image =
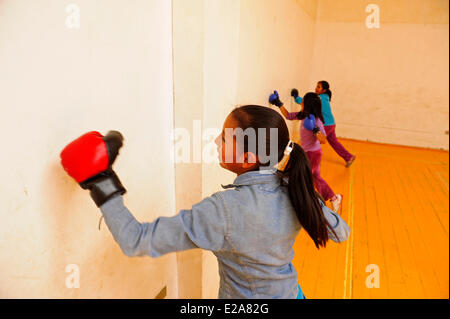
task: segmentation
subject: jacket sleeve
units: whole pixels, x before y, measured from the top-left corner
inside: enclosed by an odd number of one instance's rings
[[[220,198],[214,194],[195,205],[189,210],[181,210],[177,215],[170,217],[159,217],[150,223],[139,223],[124,204],[122,196],[116,196],[109,200],[100,207],[107,225],[113,236],[126,256],[147,256],[158,257],[167,253],[195,248],[202,248],[207,250],[216,251],[220,250],[224,243],[226,223],[225,211]]]
[[[294,120],[298,119],[297,116],[297,114],[300,112],[289,112],[286,117],[287,120]]]
[[[340,243],[348,239],[350,232],[350,228],[342,217],[338,214],[333,211],[325,205],[320,201],[324,215],[328,222],[331,226],[336,236],[333,233],[329,228],[328,231],[329,240],[330,239],[337,243]]]

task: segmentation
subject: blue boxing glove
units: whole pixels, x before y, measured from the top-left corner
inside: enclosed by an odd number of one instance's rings
[[[269,103],[278,107],[279,107],[283,106],[283,102],[281,102],[280,98],[279,100],[279,96],[277,91],[273,91],[275,92],[269,96]]]
[[[305,118],[303,122],[303,127],[310,131],[313,131],[315,128],[316,127],[315,118],[313,114],[311,114]]]
[[[302,96],[301,98],[298,94],[298,90],[294,88],[294,89],[291,90],[291,95],[294,99],[294,100],[297,104],[301,104],[302,100]]]
[[[303,120],[303,125],[307,130],[311,131],[315,134],[317,134],[320,130],[315,121],[315,116],[312,114],[311,114]]]
[[[311,114],[303,120],[303,127],[310,131],[312,131],[315,136],[316,136],[320,143],[321,144],[325,144],[326,142],[326,136],[321,132],[319,128],[316,124],[314,115],[312,114]]]

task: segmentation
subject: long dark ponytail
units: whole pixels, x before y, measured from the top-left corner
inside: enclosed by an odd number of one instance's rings
[[[326,94],[329,96],[329,100],[331,101],[332,93],[330,89],[329,90],[330,86],[329,83],[326,81],[319,81],[320,85],[321,83],[322,88],[326,90],[325,93]]]
[[[328,239],[328,230],[334,231],[324,216],[319,200],[319,198],[324,202],[320,195],[314,190],[313,177],[309,161],[303,149],[297,144],[293,142],[293,150],[291,151],[289,160],[283,171],[278,171],[281,183],[288,188],[289,197],[299,221],[302,226],[313,240],[317,248],[325,247]],[[246,105],[237,108],[230,113],[239,125],[237,126],[245,130],[252,127],[258,134],[260,128],[266,128],[266,141],[265,145],[257,145],[257,156],[261,152],[268,152],[273,138],[270,134],[272,128],[277,128],[277,155],[278,163],[283,159],[285,149],[290,140],[289,133],[286,123],[281,115],[277,112],[267,107],[252,105]],[[248,148],[248,140],[244,140],[244,153]],[[288,181],[287,186],[283,181],[286,177]],[[268,164],[264,164],[260,166],[265,166]]]
[[[295,210],[300,223],[307,232],[314,242],[317,248],[325,247],[328,240],[328,230],[334,232],[331,226],[326,219],[324,215],[320,204],[319,199],[324,203],[323,199],[314,189],[313,177],[309,161],[305,152],[298,144],[294,143],[293,149],[290,155],[289,161],[282,174],[287,177],[289,181],[288,185],[288,191],[291,202]]]

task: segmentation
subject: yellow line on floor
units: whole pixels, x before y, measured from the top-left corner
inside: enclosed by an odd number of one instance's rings
[[[448,192],[449,190],[449,186],[448,184],[442,176],[440,172],[441,171],[436,170],[436,172],[439,178],[443,185],[447,190]]]
[[[352,290],[353,264],[353,237],[354,239],[353,232],[354,232],[353,227],[353,217],[354,213],[353,202],[353,195],[354,173],[354,166],[350,166],[350,176],[348,198],[349,208],[348,221],[347,221],[350,228],[350,236],[347,242],[346,253],[345,267],[344,288],[344,294],[343,299],[352,299],[352,294],[353,288]],[[347,290],[349,291],[347,296]]]

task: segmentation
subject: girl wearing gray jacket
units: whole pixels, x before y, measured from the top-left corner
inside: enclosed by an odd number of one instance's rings
[[[83,188],[90,190],[92,198],[103,213],[104,219],[115,240],[127,256],[146,256],[157,257],[167,253],[197,248],[213,251],[218,260],[220,280],[219,298],[305,298],[298,283],[297,272],[292,263],[294,255],[293,244],[302,228],[307,232],[318,248],[325,247],[328,239],[341,243],[349,237],[349,228],[343,219],[326,206],[314,188],[310,165],[303,149],[297,144],[290,141],[288,129],[281,115],[268,107],[247,105],[235,109],[226,117],[221,135],[216,138],[220,166],[235,173],[237,177],[232,184],[223,186],[224,190],[216,193],[172,217],[160,217],[151,222],[139,223],[124,204],[125,189],[111,167],[122,143],[122,138],[118,131],[103,137],[99,134],[90,136],[89,142],[80,141],[85,135],[68,145],[61,155],[63,165],[67,172],[80,183]],[[106,157],[106,167],[85,171],[97,164],[102,157]],[[80,159],[77,154],[89,154]]]

